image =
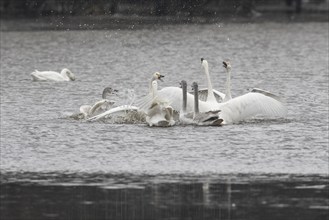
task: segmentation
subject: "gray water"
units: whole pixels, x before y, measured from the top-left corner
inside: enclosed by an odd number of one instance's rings
[[[265,23],[253,24],[170,25],[156,28],[145,28],[138,30],[16,32],[1,32],[1,172],[91,172],[152,174],[265,173],[328,174],[328,23]],[[158,71],[165,75],[165,82],[160,84],[160,88],[167,86],[179,86],[180,79],[185,79],[190,83],[196,81],[205,86],[205,77],[200,64],[201,56],[208,60],[214,88],[223,90],[226,75],[221,65],[221,60],[229,58],[233,64],[232,83],[233,97],[246,93],[249,88],[256,87],[266,89],[285,98],[288,108],[288,116],[282,119],[268,120],[253,120],[239,124],[220,127],[208,127],[178,126],[170,128],[150,128],[143,124],[123,124],[89,123],[67,119],[64,117],[77,112],[82,104],[91,104],[100,99],[101,92],[105,86],[112,86],[118,89],[133,88],[139,98],[146,94],[149,80],[153,72]],[[30,74],[34,69],[59,71],[65,67],[75,73],[77,80],[69,83],[31,82]]]
[[[235,198],[244,204],[258,209],[246,214],[246,209],[240,209],[240,214],[235,217],[230,214],[230,200],[224,211],[227,219],[279,219],[313,219],[307,216],[319,216],[318,210],[323,214],[328,210],[329,202],[326,197],[328,166],[328,23],[261,23],[257,24],[239,23],[204,24],[149,26],[134,30],[83,31],[47,31],[1,32],[1,150],[0,161],[1,181],[4,186],[1,209],[5,218],[19,219],[15,210],[19,207],[26,219],[71,219],[65,207],[70,206],[78,207],[98,204],[98,208],[126,201],[128,209],[129,203],[121,197],[109,196],[105,202],[98,199],[104,196],[103,188],[121,190],[122,184],[126,194],[133,197],[133,207],[141,201],[151,206],[144,209],[151,210],[137,214],[115,209],[114,219],[168,219],[218,219],[217,201],[224,198],[215,193],[223,189],[218,184],[224,184],[225,203],[230,192],[226,190],[229,179],[233,178],[238,188],[245,183],[267,179],[271,194],[262,194],[264,201],[247,186],[234,192],[248,192]],[[82,104],[91,104],[100,99],[103,88],[109,86],[121,90],[134,88],[137,98],[147,94],[149,80],[154,71],[158,71],[165,75],[165,81],[158,87],[179,86],[180,80],[184,79],[191,83],[196,80],[201,88],[207,85],[200,61],[201,56],[208,60],[214,88],[223,91],[226,75],[221,63],[223,59],[230,59],[232,64],[232,96],[238,96],[247,92],[251,88],[256,87],[268,90],[284,98],[289,114],[284,118],[267,119],[262,117],[251,119],[238,124],[216,127],[176,126],[168,128],[151,128],[144,124],[123,124],[77,121],[67,117],[78,112]],[[77,80],[73,82],[31,82],[30,73],[36,69],[60,71],[64,66],[75,73]],[[166,203],[192,209],[201,206],[217,214],[194,218],[194,213],[177,214],[175,206],[167,207]],[[304,200],[306,205],[296,206],[294,186],[304,186],[305,182],[311,185],[312,194],[307,187],[297,191],[305,193]],[[65,186],[84,186],[86,182],[93,182],[92,187],[75,202],[67,202],[76,197],[78,188],[65,188]],[[187,197],[193,195],[195,181],[201,184],[196,189],[214,198],[210,202],[202,197],[186,202]],[[44,189],[39,184],[36,188],[15,184],[24,181],[51,185]],[[285,210],[292,215],[282,213],[278,208],[285,208],[286,196],[291,199],[292,209]],[[40,199],[36,200],[40,207],[36,208],[29,203],[23,204],[39,192]],[[205,192],[202,184],[209,184],[208,176],[216,189],[213,193]],[[166,190],[154,199],[158,187],[169,187],[171,197],[166,196]],[[84,213],[76,212],[76,218],[94,216],[94,208]],[[72,196],[66,197],[53,187],[54,183],[58,184]],[[131,182],[142,188],[139,192],[142,198],[136,196],[131,188]],[[109,212],[106,208],[99,211],[99,219],[105,219]],[[272,203],[268,206],[271,211],[263,213],[267,198],[273,198]],[[288,181],[293,177],[297,179],[293,186],[280,183],[276,181]],[[294,214],[302,209],[311,211],[301,217]],[[291,189],[293,193],[281,195],[278,190]],[[54,201],[58,212],[49,214],[50,207],[54,207]],[[91,204],[87,196],[98,194]],[[266,188],[258,187],[255,192],[266,192]],[[159,179],[168,185],[157,185]],[[145,176],[153,176],[152,181],[146,180]],[[180,183],[187,187],[185,191],[180,188]],[[315,198],[322,194],[322,199],[317,202]],[[177,196],[177,186],[182,192]],[[163,211],[165,206],[172,212]],[[169,185],[174,180],[178,185]],[[154,212],[154,201],[158,208]],[[313,179],[321,178],[320,183]]]

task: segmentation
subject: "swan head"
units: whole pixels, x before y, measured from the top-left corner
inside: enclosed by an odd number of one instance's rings
[[[163,82],[162,78],[164,78],[164,75],[162,75],[158,72],[155,72],[153,75],[152,79],[155,80],[159,80]]]
[[[193,90],[198,91],[198,86],[197,82],[193,82],[192,85],[192,90],[195,91]]]
[[[107,87],[105,88],[104,89],[102,94],[102,98],[105,99],[106,99],[106,98],[108,95],[117,94],[118,90],[114,89],[110,88],[112,87]]]
[[[230,61],[226,60],[228,61],[223,61],[223,67],[228,70],[232,69],[231,68],[231,66]]]
[[[180,87],[182,88],[186,87],[187,83],[185,80],[182,80],[180,83]]]
[[[208,68],[208,64],[207,60],[206,60],[203,58],[201,58],[201,63],[204,68]]]
[[[73,81],[76,79],[74,74],[69,70],[69,69],[65,68],[62,70],[62,74],[64,72],[72,82]]]

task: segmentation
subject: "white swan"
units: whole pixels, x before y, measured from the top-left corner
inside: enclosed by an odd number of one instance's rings
[[[225,94],[213,89],[212,84],[210,77],[208,63],[204,58],[201,58],[201,63],[205,73],[207,81],[207,84],[208,88],[199,89],[199,99],[202,101],[206,101],[211,103],[220,102],[225,99]]]
[[[166,100],[161,100],[157,95],[157,81],[153,79],[152,86],[152,93],[153,99],[151,104],[146,110],[146,121],[150,127],[151,126],[164,127],[172,126],[176,123],[175,122],[173,118],[173,109]]]
[[[53,71],[41,71],[35,70],[35,71],[31,73],[32,79],[34,81],[73,81],[75,80],[75,76],[71,71],[66,68],[62,69],[61,73],[60,73]]]
[[[223,120],[219,118],[218,114],[221,110],[214,111],[200,112],[199,109],[198,87],[198,86],[196,82],[194,82],[192,86],[194,93],[194,111],[192,112],[186,112],[187,100],[187,85],[185,80],[182,80],[181,83],[183,94],[183,104],[182,109],[180,112],[180,120],[182,124],[208,125],[219,126],[223,121]]]
[[[82,105],[80,108],[80,113],[82,113],[83,114],[85,119],[86,119],[93,116],[98,115],[103,112],[108,110],[112,107],[115,102],[115,101],[107,99],[108,97],[108,96],[116,94],[118,91],[119,90],[115,90],[110,87],[105,87],[102,93],[102,100],[98,101],[93,105]]]

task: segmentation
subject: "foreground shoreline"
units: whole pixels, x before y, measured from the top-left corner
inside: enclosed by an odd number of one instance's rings
[[[310,219],[321,220],[328,219],[329,201],[328,196],[329,188],[327,175],[297,175],[292,174],[255,175],[249,174],[232,175],[228,174],[196,177],[187,177],[183,175],[161,175],[157,176],[120,174],[115,175],[107,174],[90,174],[86,175],[72,174],[63,175],[51,173],[39,178],[37,173],[24,174],[20,177],[8,173],[1,176],[1,219],[9,219],[103,219],[184,219],[251,219],[255,220],[294,219],[306,220]]]

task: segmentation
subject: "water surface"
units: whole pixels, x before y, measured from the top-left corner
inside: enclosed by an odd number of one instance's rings
[[[300,177],[312,180],[314,176],[327,183],[328,163],[328,23],[266,23],[256,24],[240,23],[231,24],[219,23],[206,25],[167,25],[155,27],[147,27],[136,30],[81,31],[51,31],[1,32],[1,166],[2,184],[9,184],[8,179],[14,178],[16,183],[21,179],[30,183],[36,175],[38,181],[47,180],[50,172],[61,179],[62,174],[78,175],[69,181],[80,180],[85,182],[84,174],[96,177],[102,174],[113,175],[112,179],[117,180],[117,175],[137,175],[140,185],[147,185],[142,175],[149,175],[165,179],[167,183],[175,176],[200,178],[213,175],[216,183],[227,184],[228,178],[220,178],[224,175],[247,175],[252,183],[257,175],[266,175],[270,189],[275,187],[273,178],[284,182],[292,176],[296,184],[304,181]],[[288,117],[268,120],[263,118],[252,119],[238,124],[220,127],[175,126],[170,128],[150,128],[143,124],[114,124],[98,122],[91,123],[67,119],[68,115],[78,112],[81,105],[90,104],[98,100],[104,87],[111,86],[122,90],[126,88],[133,89],[138,97],[142,97],[148,91],[148,81],[154,71],[158,71],[165,75],[165,80],[159,87],[178,86],[181,79],[186,79],[190,84],[196,80],[202,88],[207,84],[200,63],[201,56],[208,60],[214,88],[224,91],[225,73],[220,61],[230,58],[232,65],[232,95],[237,96],[246,93],[249,88],[256,87],[271,91],[285,98],[288,108]],[[29,74],[35,69],[60,71],[64,66],[76,74],[77,81],[66,83],[32,82]],[[32,186],[24,184],[17,188],[27,192],[37,190],[43,196],[42,185]],[[320,207],[328,207],[328,199],[322,199]],[[12,195],[11,191],[7,191],[4,201]],[[313,200],[302,209],[309,210]],[[264,218],[252,215],[254,220]],[[171,219],[169,214],[161,219]],[[322,193],[328,191],[328,187],[324,187]],[[135,219],[128,216],[121,219]],[[275,199],[276,192],[270,195]],[[210,216],[203,219],[216,219]],[[206,184],[200,179],[199,184]],[[149,194],[140,191],[144,196]]]

